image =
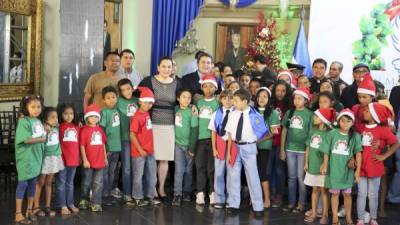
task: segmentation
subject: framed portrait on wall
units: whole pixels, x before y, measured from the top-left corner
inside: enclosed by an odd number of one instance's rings
[[[223,62],[231,67],[233,72],[239,69],[244,65],[246,59],[248,44],[255,39],[255,34],[256,24],[248,23],[216,23],[216,41],[215,50],[216,62],[222,61]]]

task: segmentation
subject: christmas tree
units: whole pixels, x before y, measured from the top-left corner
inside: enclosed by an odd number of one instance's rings
[[[256,28],[256,36],[254,41],[249,44],[248,51],[246,58],[247,58],[247,62],[244,66],[243,70],[248,71],[255,71],[253,57],[256,55],[261,55],[265,56],[267,67],[276,72],[280,69],[280,64],[279,51],[277,47],[277,41],[280,35],[281,35],[277,28],[276,22],[270,15],[267,19],[261,11],[258,16],[259,22]]]

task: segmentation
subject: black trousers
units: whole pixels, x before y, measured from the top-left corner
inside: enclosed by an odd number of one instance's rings
[[[205,139],[201,140],[198,140],[197,145],[197,149],[195,157],[196,177],[196,186],[197,192],[206,192],[208,189],[208,194],[212,193],[214,189],[214,156],[213,158],[211,139]],[[208,188],[206,187],[208,182]]]

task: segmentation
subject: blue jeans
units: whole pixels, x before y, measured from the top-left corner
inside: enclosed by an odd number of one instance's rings
[[[257,147],[255,143],[254,144],[238,145],[238,154],[235,162],[233,166],[227,166],[228,176],[228,190],[228,201],[229,207],[235,208],[239,208],[240,204],[241,177],[241,173],[242,165],[244,166],[247,183],[249,188],[252,205],[254,211],[263,211],[264,207],[263,202],[263,196],[257,166],[257,161],[256,157],[257,153]]]
[[[269,158],[267,169],[267,176],[273,178],[275,178],[275,186],[276,194],[280,196],[284,194],[285,183],[286,179],[285,172],[285,162],[280,159],[280,151],[279,146],[273,146],[273,148],[270,154],[271,154]]]
[[[122,169],[122,192],[123,192],[125,196],[127,196],[131,197],[132,193],[132,182],[131,163],[131,149],[129,140],[125,141],[126,140],[122,140],[122,150],[120,155],[121,159]]]
[[[100,204],[101,206],[102,200],[103,178],[103,170],[105,169],[84,168],[83,169],[82,175],[81,192],[81,198],[87,200],[91,199],[90,198],[89,193],[90,193],[90,189],[92,190],[92,194],[91,203],[94,204]]]
[[[306,192],[306,187],[304,183],[304,158],[305,154],[301,153],[286,151],[286,158],[288,169],[288,187],[289,191],[288,195],[289,205],[296,205],[297,201],[296,202],[297,196],[297,189],[299,189],[299,197],[298,204],[300,204],[304,206],[305,202]]]
[[[214,161],[215,172],[214,177],[214,190],[216,195],[215,196],[216,203],[220,203],[225,204],[226,199],[225,192],[226,182],[225,184],[226,166],[226,160],[221,160],[217,158],[215,158]]]
[[[154,198],[155,188],[157,181],[156,172],[157,168],[156,161],[153,155],[143,157],[132,157],[132,166],[133,176],[132,191],[133,189],[132,197],[137,200],[142,199],[145,197],[152,199]]]
[[[393,179],[389,189],[388,196],[388,200],[393,203],[400,203],[400,150],[397,150],[395,154],[396,161],[395,166],[396,164],[396,171],[393,177]]]
[[[104,169],[103,174],[103,197],[109,197],[113,188],[114,177],[116,173],[116,168],[118,163],[120,152],[107,152],[107,156],[108,164]]]
[[[59,172],[56,180],[56,184],[57,194],[56,192],[57,203],[60,208],[74,205],[74,180],[76,171],[76,167],[71,167],[65,166],[65,169]]]
[[[367,195],[369,200],[369,210],[371,218],[372,219],[377,219],[378,199],[379,195],[380,181],[380,177],[371,178],[365,177],[361,177],[359,182],[358,185],[357,208],[358,219],[364,219],[364,214],[366,209],[366,205]]]
[[[192,192],[192,179],[193,161],[193,157],[190,157],[187,152],[188,152],[188,147],[181,146],[177,145],[175,145],[175,160],[174,158],[175,163],[174,186],[174,195],[182,195],[182,191],[189,194]]]
[[[28,198],[33,198],[35,195],[37,179],[39,177],[35,177],[28,180],[20,181],[18,182],[16,190],[16,199],[23,199],[24,197],[25,192],[27,191]]]

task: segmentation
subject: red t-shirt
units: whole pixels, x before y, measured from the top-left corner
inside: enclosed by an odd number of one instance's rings
[[[137,138],[140,145],[147,153],[147,154],[152,155],[154,151],[153,142],[153,134],[152,125],[150,117],[150,114],[147,112],[142,112],[139,110],[135,112],[135,113],[131,120],[130,125],[130,132],[134,132],[135,133]],[[137,158],[135,157],[140,157],[140,156],[139,152],[131,140],[131,156]]]
[[[79,145],[78,139],[79,141],[79,126],[75,125],[72,123],[61,123],[59,127],[59,139],[62,151],[62,158],[64,162],[65,166],[74,167],[79,166],[80,162]]]
[[[91,126],[86,125],[80,129],[80,135],[80,140],[79,138],[80,145],[84,147],[85,149],[86,156],[90,164],[90,168],[100,169],[105,167],[105,156],[104,151],[105,145],[107,141],[106,136],[103,130],[100,126],[91,127]]]
[[[279,112],[280,120],[282,120],[286,112],[285,108],[284,107],[283,103],[279,102],[277,102],[275,109],[276,110]],[[278,134],[274,135],[273,138],[273,146],[280,146],[280,142],[282,130],[281,126],[279,126],[278,129]]]
[[[389,127],[383,126],[378,126],[377,124],[373,125],[365,125],[363,124],[360,128],[360,132],[362,135],[362,143],[363,147],[362,158],[361,172],[361,176],[368,177],[379,177],[384,175],[384,161],[375,161],[374,155],[378,155],[382,154],[382,151],[385,146],[394,144],[397,142],[397,138],[391,131]],[[374,149],[371,147],[373,142],[378,140],[380,141],[380,145],[379,149]]]

